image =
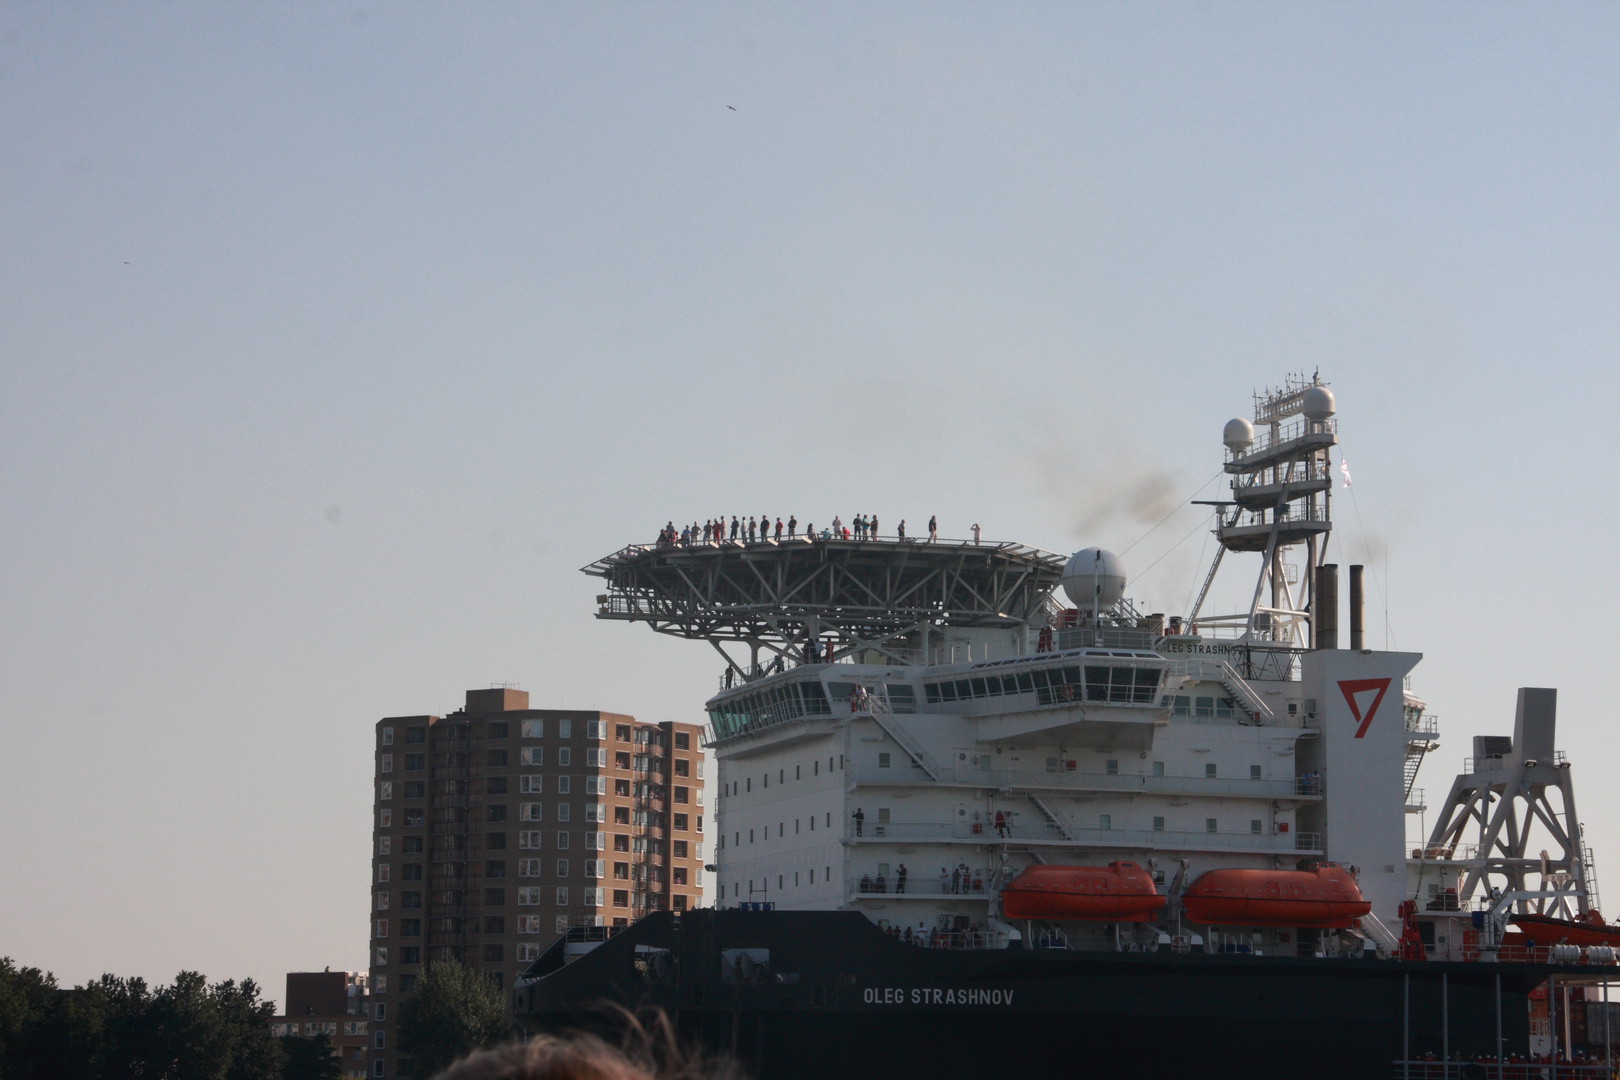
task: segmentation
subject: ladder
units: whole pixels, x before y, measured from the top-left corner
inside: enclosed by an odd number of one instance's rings
[[[1224,687],[1243,703],[1256,720],[1264,724],[1274,720],[1274,712],[1258,692],[1236,671],[1229,662],[1222,661],[1220,668],[1220,683]]]
[[[1411,798],[1414,783],[1423,759],[1428,750],[1427,744],[1409,741],[1406,748],[1404,764],[1403,768],[1405,800],[1409,803]]]
[[[1068,830],[1060,819],[1039,797],[1032,793],[1027,793],[1026,797],[1038,810],[1046,820],[1049,826],[1058,832],[1064,839],[1072,842],[1076,839]]]

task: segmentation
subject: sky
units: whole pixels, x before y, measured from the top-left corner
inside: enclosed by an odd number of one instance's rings
[[[76,983],[107,971],[166,981],[182,968],[259,981],[278,999],[285,971],[366,966],[372,725],[382,716],[452,711],[466,689],[515,682],[538,706],[626,711],[648,721],[697,720],[721,668],[707,647],[592,618],[597,583],[578,568],[663,526],[728,514],[925,521],[1065,553],[1095,543],[1123,554],[1139,608],[1184,613],[1214,546],[1195,498],[1218,498],[1222,425],[1292,371],[1331,383],[1354,487],[1336,492],[1336,561],[1369,563],[1369,643],[1424,652],[1412,684],[1439,716],[1442,744],[1418,781],[1440,799],[1477,733],[1510,733],[1515,687],[1555,685],[1582,818],[1620,915],[1620,790],[1600,778],[1620,747],[1601,683],[1615,653],[1615,421],[1620,323],[1620,10],[1608,5],[1404,4],[0,4],[0,866],[0,952]]]

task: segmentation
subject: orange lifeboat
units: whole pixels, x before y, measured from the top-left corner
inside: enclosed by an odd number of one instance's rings
[[[1228,868],[1206,872],[1193,881],[1182,898],[1187,920],[1202,925],[1219,924],[1281,926],[1328,929],[1354,927],[1359,917],[1370,912],[1371,904],[1364,900],[1351,874],[1331,862],[1303,871],[1293,871]]]
[[[1133,863],[1116,861],[1104,867],[1033,865],[1018,874],[1001,892],[1003,912],[1007,918],[1133,922],[1148,922],[1167,900],[1157,892],[1151,874]]]

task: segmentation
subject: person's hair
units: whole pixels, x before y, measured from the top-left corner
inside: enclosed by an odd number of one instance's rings
[[[561,1035],[540,1035],[522,1042],[475,1052],[438,1074],[433,1080],[747,1080],[744,1073],[730,1057],[707,1055],[695,1048],[682,1050],[670,1020],[662,1011],[652,1012],[644,1019],[624,1010],[616,1010],[622,1017],[623,1034],[617,1045],[591,1033],[573,1032]]]

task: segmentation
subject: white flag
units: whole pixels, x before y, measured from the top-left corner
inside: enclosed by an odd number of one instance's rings
[[[1340,466],[1340,470],[1342,474],[1344,482],[1343,486],[1346,488],[1352,487],[1350,471],[1347,460],[1341,459]]]

